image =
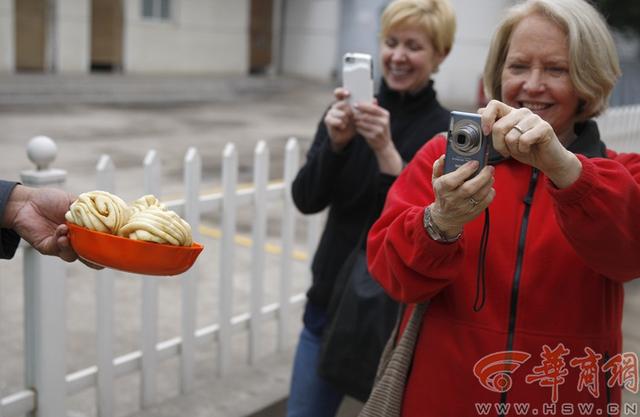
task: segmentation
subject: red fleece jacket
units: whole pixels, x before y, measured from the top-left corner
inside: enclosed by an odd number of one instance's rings
[[[528,415],[577,414],[581,405],[616,415],[615,405],[607,411],[607,403],[620,404],[620,384],[606,385],[619,359],[633,360],[633,355],[621,356],[621,321],[623,305],[623,283],[640,275],[640,155],[606,151],[607,158],[589,158],[578,154],[583,167],[580,178],[567,189],[558,190],[541,172],[537,181],[532,181],[533,169],[512,159],[496,164],[495,183],[496,196],[490,207],[490,232],[486,260],[486,303],[479,313],[473,311],[480,242],[484,221],[483,214],[466,225],[461,239],[451,245],[433,241],[423,228],[423,209],[435,199],[431,183],[433,162],[445,152],[445,137],[438,137],[426,144],[393,185],[388,195],[384,211],[369,233],[368,254],[370,271],[392,297],[407,304],[431,300],[420,331],[412,368],[405,392],[402,415],[406,417],[500,415],[496,408],[501,402],[512,408],[508,415],[514,415],[514,407],[529,407]],[[579,365],[580,359],[589,356],[587,349],[602,357],[594,368]],[[504,373],[485,365],[502,360],[511,370]],[[511,357],[490,357],[474,369],[478,361],[496,352],[514,352]],[[609,373],[601,368],[611,357]],[[485,415],[486,406],[494,407]]]

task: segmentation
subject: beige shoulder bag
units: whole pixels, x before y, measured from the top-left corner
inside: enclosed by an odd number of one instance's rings
[[[402,314],[400,314],[396,325],[386,345],[381,358],[372,392],[361,411],[358,417],[399,417],[402,407],[402,402],[405,386],[412,361],[416,342],[428,302],[416,304],[402,335],[396,344],[396,338],[401,322]]]

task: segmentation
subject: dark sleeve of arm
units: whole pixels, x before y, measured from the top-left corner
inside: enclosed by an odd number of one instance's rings
[[[13,230],[2,228],[0,230],[0,259],[9,259],[13,257],[17,248],[19,241],[19,236]],[[17,183],[0,180],[0,219],[2,219],[4,215],[4,211],[10,194]]]
[[[381,173],[378,177],[376,194],[376,213],[381,213],[385,203],[387,195],[391,187],[397,178],[397,176],[386,174]]]
[[[319,125],[312,145],[307,154],[307,160],[298,173],[292,184],[292,195],[297,208],[304,214],[316,213],[324,209],[331,203],[332,195],[342,167],[349,151],[350,145],[338,154],[331,149],[328,132],[322,120]]]

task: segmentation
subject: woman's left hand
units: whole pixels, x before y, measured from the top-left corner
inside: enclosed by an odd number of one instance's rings
[[[492,140],[494,149],[504,156],[513,158],[525,164],[535,167],[544,173],[559,188],[564,188],[574,183],[580,175],[582,166],[577,157],[563,146],[550,124],[527,108],[516,109],[496,100],[492,100],[486,107],[478,110],[482,117],[482,128],[485,135],[492,134]]]
[[[357,132],[363,136],[368,145],[373,151],[376,156],[379,166],[381,172],[393,175],[399,175],[403,165],[401,157],[392,141],[390,126],[390,115],[388,111],[375,103],[358,103],[354,112],[354,119]]]

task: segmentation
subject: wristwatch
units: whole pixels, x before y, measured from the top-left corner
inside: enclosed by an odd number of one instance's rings
[[[431,213],[431,206],[427,206],[424,210],[423,219],[423,226],[427,232],[430,237],[434,240],[438,242],[445,243],[452,243],[456,241],[461,237],[462,233],[460,233],[453,237],[448,237],[432,222]]]

